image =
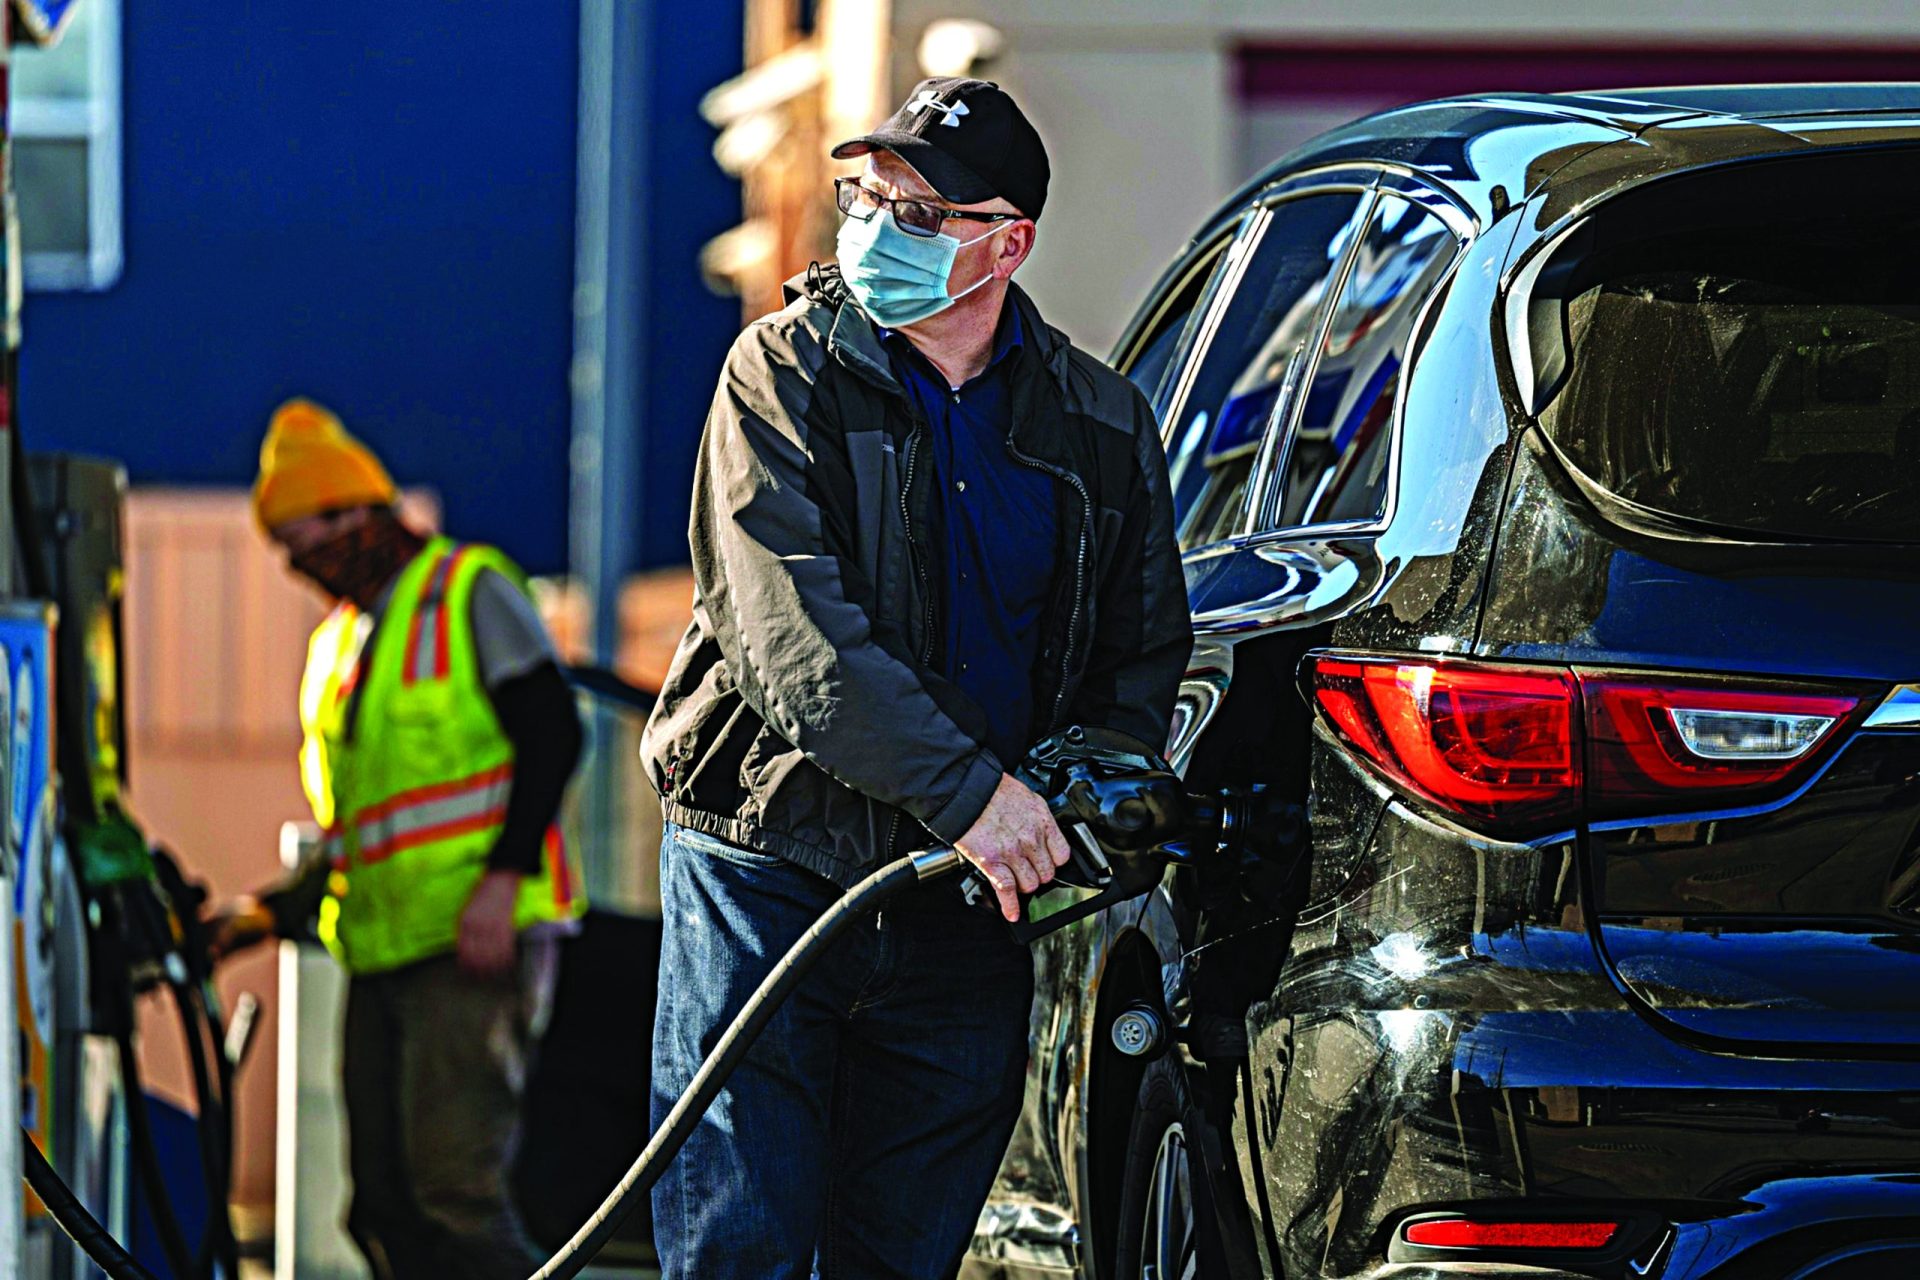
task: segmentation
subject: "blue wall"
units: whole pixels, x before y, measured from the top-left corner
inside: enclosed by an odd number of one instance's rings
[[[711,87],[741,72],[746,0],[718,0],[701,6],[682,0],[654,0],[651,56],[653,95],[647,109],[652,141],[648,172],[656,189],[648,199],[650,275],[645,293],[655,307],[644,379],[647,438],[643,464],[648,480],[638,564],[686,563],[690,486],[699,437],[725,357],[741,326],[741,300],[714,295],[701,280],[697,254],[707,240],[737,224],[741,217],[740,186],[721,172],[711,157],[715,132],[698,117],[698,101]]]
[[[286,396],[307,393],[329,404],[382,454],[398,481],[439,489],[453,533],[500,543],[537,573],[565,567],[578,24],[575,0],[328,0],[258,0],[239,6],[163,5],[123,3],[126,272],[106,293],[28,295],[21,376],[21,426],[30,449],[75,449],[122,458],[135,483],[249,484],[267,414]],[[654,87],[662,126],[655,172],[676,174],[674,198],[657,202],[656,298],[692,295],[675,307],[679,333],[651,359],[715,370],[737,324],[736,304],[701,291],[692,257],[702,240],[738,220],[738,192],[711,164],[709,131],[691,111],[702,90],[739,70],[742,3],[716,5],[698,30],[675,31]],[[646,560],[683,558],[686,477],[696,434],[711,381],[695,395],[659,378],[650,455],[662,473],[662,497],[650,504]]]

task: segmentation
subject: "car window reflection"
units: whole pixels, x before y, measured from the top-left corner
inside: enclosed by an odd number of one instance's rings
[[[1377,518],[1384,510],[1390,456],[1391,416],[1418,311],[1452,260],[1458,241],[1442,221],[1419,205],[1384,193],[1374,209],[1339,298],[1287,453],[1276,527],[1311,525]]]
[[[1231,298],[1227,300],[1186,394],[1170,409],[1169,462],[1180,542],[1185,550],[1239,533],[1255,456],[1279,405],[1289,368],[1295,366],[1312,341],[1330,281],[1343,258],[1364,196],[1344,192],[1306,195],[1277,205]]]

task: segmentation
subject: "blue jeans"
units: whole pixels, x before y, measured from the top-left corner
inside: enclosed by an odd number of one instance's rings
[[[934,1280],[956,1273],[1017,1118],[1023,1091],[1033,976],[1031,957],[995,918],[961,904],[954,883],[918,885],[849,929],[773,1019],[653,1193],[654,1224],[665,1280],[862,1280],[874,1276]],[[789,946],[841,895],[834,884],[790,863],[669,824],[662,847],[663,946],[653,1063],[653,1120],[657,1127],[723,1029]]]

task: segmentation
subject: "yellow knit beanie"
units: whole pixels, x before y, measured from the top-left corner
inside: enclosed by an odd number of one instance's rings
[[[394,484],[376,455],[346,431],[339,419],[324,407],[307,399],[292,399],[273,414],[260,454],[260,470],[252,494],[254,514],[262,527],[269,530],[296,519],[354,506],[391,505],[398,495]]]

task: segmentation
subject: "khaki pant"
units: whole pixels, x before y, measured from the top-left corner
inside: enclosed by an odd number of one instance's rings
[[[351,980],[345,1021],[343,1075],[353,1193],[347,1226],[378,1280],[524,1280],[537,1261],[509,1194],[509,1170],[515,1147],[529,1048],[550,1001],[557,958],[555,940],[523,938],[519,973],[483,982],[462,973],[451,955]]]

